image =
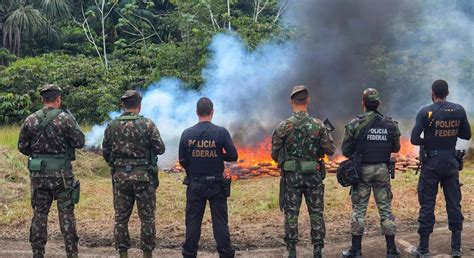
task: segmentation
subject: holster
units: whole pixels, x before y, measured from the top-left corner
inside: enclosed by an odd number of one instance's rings
[[[286,192],[285,185],[285,173],[283,169],[281,171],[280,183],[279,200],[279,206],[281,211],[283,211],[285,207],[285,190]]]
[[[57,199],[59,206],[59,208],[63,209],[68,207],[68,206],[77,204],[79,202],[80,198],[80,182],[76,179],[71,186],[67,188],[63,191],[58,194]]]
[[[395,179],[396,162],[396,159],[394,158],[390,158],[390,160],[388,164],[388,168],[391,178],[391,179]]]
[[[230,197],[231,195],[231,186],[232,182],[231,178],[229,178],[225,177],[222,181],[222,184],[224,191],[226,197]]]

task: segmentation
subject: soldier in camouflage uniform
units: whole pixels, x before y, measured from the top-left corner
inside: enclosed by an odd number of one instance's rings
[[[156,198],[155,191],[158,186],[157,163],[157,155],[164,154],[165,146],[162,140],[158,129],[152,120],[139,115],[141,107],[141,96],[139,92],[134,90],[127,90],[121,100],[125,110],[123,114],[109,123],[105,131],[102,146],[104,159],[111,166],[112,170],[115,216],[115,227],[114,232],[116,249],[119,251],[120,257],[128,257],[127,251],[130,247],[130,238],[128,230],[128,222],[132,212],[134,203],[136,199],[139,216],[141,220],[141,247],[144,257],[152,257],[152,252],[155,248],[155,240],[156,236],[155,223]]]
[[[400,151],[400,133],[397,123],[390,118],[384,116],[377,111],[380,101],[380,96],[377,90],[370,88],[364,91],[362,100],[365,112],[349,123],[346,127],[342,147],[343,156],[349,157],[353,156],[357,149],[359,144],[363,143],[361,172],[362,180],[358,185],[352,187],[351,191],[352,209],[351,234],[352,232],[352,246],[350,250],[343,252],[343,257],[362,257],[361,248],[362,236],[364,232],[367,207],[372,188],[380,216],[381,232],[385,235],[387,244],[387,257],[399,257],[400,254],[396,247],[394,237],[396,230],[395,219],[392,213],[391,208],[392,195],[390,181],[390,175],[388,166],[391,154]],[[360,135],[365,133],[368,128],[366,137]],[[359,141],[359,137],[365,138]]]
[[[298,217],[303,194],[307,205],[310,217],[312,242],[314,246],[314,257],[321,257],[324,245],[325,227],[323,215],[324,207],[324,165],[321,159],[325,154],[333,155],[335,151],[332,136],[320,120],[310,117],[307,112],[307,108],[310,101],[308,90],[305,86],[294,86],[291,96],[293,114],[290,118],[280,123],[273,135],[271,153],[272,159],[276,161],[282,170],[281,187],[281,205],[284,211],[285,240],[288,251],[288,257],[296,257],[296,244],[298,240]]]
[[[56,85],[50,84],[42,87],[40,93],[44,105],[42,109],[27,117],[20,130],[18,149],[23,154],[29,156],[28,165],[30,172],[32,196],[31,202],[34,212],[30,230],[30,240],[33,252],[33,257],[44,257],[45,247],[47,240],[47,228],[48,216],[53,200],[57,200],[59,215],[60,228],[64,238],[67,257],[77,257],[78,251],[77,245],[78,241],[74,211],[74,204],[78,200],[73,200],[71,193],[73,188],[76,184],[73,173],[71,163],[74,148],[82,148],[84,144],[84,135],[72,115],[60,109],[61,105],[61,89]]]

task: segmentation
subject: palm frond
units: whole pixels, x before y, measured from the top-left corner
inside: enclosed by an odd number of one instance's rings
[[[70,12],[70,4],[68,0],[42,0],[41,6],[42,8],[49,17],[56,18],[66,18],[70,17],[71,13]]]

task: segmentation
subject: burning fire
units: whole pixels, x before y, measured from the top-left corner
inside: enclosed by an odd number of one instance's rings
[[[239,154],[239,161],[225,164],[225,176],[230,177],[234,180],[241,179],[271,177],[275,177],[280,176],[280,171],[276,163],[271,158],[271,137],[265,137],[259,144],[252,146],[236,146]],[[397,164],[396,168],[398,172],[403,172],[416,169],[418,165],[417,154],[417,148],[411,144],[408,138],[402,137],[401,140],[401,151],[393,156],[397,159]],[[323,159],[325,163],[326,171],[329,173],[335,173],[341,162],[347,158],[341,155],[336,155],[332,157],[325,156]],[[180,172],[182,169],[177,162],[175,167],[168,171]]]

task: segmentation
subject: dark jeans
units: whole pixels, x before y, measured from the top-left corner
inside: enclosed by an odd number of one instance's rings
[[[186,195],[187,199],[186,206],[186,216],[185,220],[186,228],[186,237],[182,252],[183,257],[197,257],[198,243],[200,239],[202,221],[207,201],[209,201],[211,213],[214,237],[217,244],[217,249],[220,257],[235,257],[235,251],[231,243],[228,222],[227,198],[225,195],[221,182],[213,181],[208,182],[204,180],[191,180],[190,184],[187,189]]]
[[[446,208],[448,216],[449,229],[452,231],[462,231],[464,217],[461,210],[461,192],[459,178],[459,162],[453,157],[447,157],[437,157],[431,158],[423,165],[421,174],[418,185],[418,196],[420,205],[419,220],[419,226],[418,233],[421,235],[428,235],[432,233],[435,222],[435,218],[434,211],[439,185],[441,185],[444,193],[446,204]]]

